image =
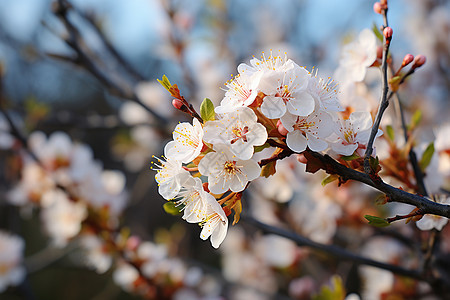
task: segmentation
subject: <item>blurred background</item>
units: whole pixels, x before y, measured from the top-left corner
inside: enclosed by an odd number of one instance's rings
[[[172,108],[170,94],[155,81],[165,74],[172,83],[178,84],[183,95],[197,108],[206,96],[217,105],[224,95],[224,83],[235,73],[238,65],[264,53],[287,52],[288,57],[310,70],[313,66],[318,68],[321,77],[332,76],[339,63],[340,50],[345,43],[355,39],[362,29],[381,25],[382,17],[372,12],[373,1],[303,0],[248,0],[200,0],[196,1],[168,0],[71,0],[67,18],[79,33],[83,45],[98,68],[87,69],[84,60],[67,42],[72,37],[58,15],[58,6],[52,0],[2,0],[0,4],[0,69],[2,76],[1,99],[21,122],[25,134],[38,130],[49,134],[56,131],[66,131],[72,139],[89,145],[105,169],[121,170],[127,179],[128,204],[121,222],[134,234],[145,240],[152,240],[171,245],[172,253],[206,269],[222,280],[232,281],[233,271],[223,272],[223,254],[198,238],[200,229],[164,212],[162,206],[166,201],[158,195],[153,172],[149,168],[152,155],[160,156],[174,126],[187,118]],[[404,98],[409,100],[407,107],[423,107],[425,124],[448,122],[450,75],[450,2],[443,0],[400,0],[389,2],[389,24],[394,30],[394,39],[391,48],[396,65],[407,53],[426,55],[428,64],[410,82]],[[77,264],[78,254],[70,247],[49,260],[48,265],[28,275],[27,284],[37,299],[140,299],[122,291],[113,283],[110,271],[100,275]],[[2,228],[21,234],[26,241],[26,256],[36,255],[46,244],[37,215],[23,218],[23,211],[1,203],[0,224]],[[272,275],[277,283],[266,289],[256,285],[251,288],[259,291],[254,298],[241,296],[234,299],[258,299],[289,296],[288,278],[295,277],[287,267],[277,268],[285,270]],[[264,209],[260,207],[257,213],[263,220],[270,221],[272,212],[265,217]],[[266,209],[279,212],[284,200]],[[9,292],[4,299],[21,299],[16,292]],[[150,113],[136,103],[136,99],[152,109]],[[358,283],[346,287],[359,292]],[[10,183],[5,179],[1,189],[6,190]],[[245,231],[253,235],[254,229],[247,227]],[[237,236],[243,235],[237,224]]]

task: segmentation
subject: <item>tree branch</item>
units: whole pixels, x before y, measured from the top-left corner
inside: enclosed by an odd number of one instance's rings
[[[410,270],[397,266],[377,261],[357,255],[337,246],[320,244],[290,231],[263,223],[249,216],[243,215],[241,219],[245,222],[254,226],[260,229],[264,232],[278,235],[290,239],[300,246],[304,246],[327,253],[339,259],[350,261],[358,265],[366,265],[390,271],[396,274],[420,280],[426,280],[420,273],[414,270]]]
[[[164,127],[170,121],[152,109],[141,101],[134,91],[132,86],[123,86],[108,76],[103,72],[100,69],[94,61],[94,59],[89,56],[88,51],[83,50],[84,43],[80,34],[76,27],[70,21],[67,14],[69,9],[71,9],[71,5],[65,0],[58,0],[54,8],[54,13],[63,23],[69,34],[68,38],[62,38],[68,46],[74,50],[77,56],[74,58],[69,58],[68,60],[75,64],[82,66],[88,71],[104,85],[112,95],[115,95],[122,98],[128,99],[138,104],[142,107],[149,113],[156,118],[160,127]]]
[[[323,169],[329,174],[337,174],[344,180],[353,180],[361,182],[373,187],[387,195],[390,202],[396,202],[403,203],[415,206],[420,209],[423,214],[432,214],[447,217],[445,218],[450,218],[450,205],[446,205],[437,203],[417,194],[412,194],[383,182],[379,176],[376,181],[369,175],[346,167],[327,155],[320,154],[307,149],[304,153],[308,161],[313,160],[317,169]]]

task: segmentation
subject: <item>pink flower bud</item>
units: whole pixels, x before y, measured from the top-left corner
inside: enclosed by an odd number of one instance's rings
[[[282,135],[285,136],[287,135],[288,131],[284,126],[280,120],[278,120],[277,125],[278,132]]]
[[[172,102],[172,104],[176,109],[181,110],[181,109],[183,105],[182,101],[178,99],[173,99]]]
[[[389,1],[385,0],[380,0],[381,7],[382,6],[386,6],[387,8],[388,3],[387,2]]]
[[[391,27],[386,27],[385,29],[384,27],[383,34],[386,39],[387,40],[391,40],[393,33],[393,31]]]
[[[411,63],[414,59],[414,56],[412,54],[409,54],[405,55],[405,56],[402,63],[402,67],[404,67]]]
[[[413,63],[412,69],[414,69],[420,67],[425,64],[426,60],[426,57],[423,55],[417,55],[414,60],[414,65]]]
[[[373,8],[374,12],[378,14],[382,14],[382,8],[380,2],[375,2]]]

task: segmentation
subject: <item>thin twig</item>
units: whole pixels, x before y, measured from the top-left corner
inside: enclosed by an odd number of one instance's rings
[[[263,223],[251,217],[243,215],[241,219],[245,222],[253,225],[265,232],[275,234],[289,239],[298,244],[296,245],[309,247],[329,254],[339,259],[346,260],[358,265],[366,265],[390,271],[396,274],[420,280],[425,280],[420,273],[414,270],[409,270],[402,267],[381,262],[357,255],[337,246],[320,244],[290,231]]]
[[[364,169],[366,173],[370,174],[374,173],[373,172],[370,167],[370,163],[369,159],[373,152],[373,144],[379,128],[383,114],[389,104],[389,98],[387,97],[389,88],[387,75],[387,71],[388,67],[387,60],[389,52],[390,43],[385,36],[384,39],[384,43],[381,68],[382,74],[382,93],[380,103],[375,120],[375,121],[371,130],[370,136],[367,144],[367,148],[365,152],[364,163]],[[384,24],[384,28],[388,27],[387,14],[387,9],[385,9],[383,14]]]
[[[427,196],[428,194],[424,182],[424,175],[420,167],[413,147],[411,147],[409,151],[409,160],[413,169],[414,174],[416,179],[416,184],[418,189],[417,192],[422,195]],[[408,142],[409,136],[404,115],[402,104],[399,97],[398,93],[395,93],[395,100],[398,106],[402,127],[403,132],[405,141],[405,145]]]
[[[141,101],[134,91],[132,87],[123,87],[108,76],[103,72],[100,69],[94,61],[83,48],[84,42],[77,28],[70,21],[67,14],[71,6],[66,0],[59,0],[54,12],[56,16],[58,16],[63,23],[69,34],[68,38],[62,38],[68,46],[74,50],[77,56],[72,59],[68,59],[69,61],[85,68],[106,87],[111,94],[123,98],[128,99],[138,104],[157,119],[158,123],[162,127],[170,121],[152,109]]]
[[[91,14],[87,14],[79,10],[75,10],[78,14],[91,24],[95,31],[102,41],[108,50],[117,60],[126,71],[138,81],[143,81],[146,79],[139,72],[130,65],[116,49],[106,37],[102,30],[95,20],[95,16]]]

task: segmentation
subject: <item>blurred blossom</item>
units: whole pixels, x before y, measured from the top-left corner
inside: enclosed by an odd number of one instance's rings
[[[126,263],[120,263],[116,268],[114,272],[113,273],[113,279],[116,284],[126,291],[131,292],[133,291],[134,287],[134,282],[139,278],[139,274],[137,270],[132,266]]]
[[[228,235],[221,248],[223,254],[222,259],[222,267],[225,278],[233,282],[238,282],[264,293],[272,294],[277,291],[277,283],[271,268],[273,264],[278,265],[284,265],[289,264],[292,260],[294,255],[288,252],[293,249],[292,244],[288,241],[286,250],[288,253],[288,259],[280,258],[275,258],[269,253],[271,245],[268,245],[267,241],[263,241],[264,237],[259,237],[255,238],[255,243],[253,243],[246,238],[245,234],[240,227],[235,226],[230,228]],[[236,292],[241,293],[249,293],[253,294],[251,290],[243,289],[237,289]],[[282,250],[285,241],[281,241],[279,245],[275,245],[275,249]],[[266,260],[266,258],[273,258],[270,264]],[[282,252],[278,255],[283,256]]]
[[[62,247],[66,246],[67,242],[72,238],[78,234],[81,228],[81,222],[87,217],[87,209],[85,204],[79,202],[77,203],[71,201],[63,191],[59,190],[51,190],[42,195],[42,202],[43,208],[41,212],[41,218],[45,229],[51,238],[55,246]]]
[[[444,182],[443,183],[443,188],[450,189],[450,139],[448,138],[450,135],[450,124],[446,124],[439,127],[435,130],[436,139],[434,143],[435,148],[435,152],[437,152],[439,164],[438,162],[438,171],[443,177]],[[434,172],[437,170],[433,169],[432,171]]]
[[[388,271],[368,266],[363,266],[359,268],[363,283],[362,296],[363,299],[381,299],[383,295],[387,295],[393,289],[394,285],[395,275]],[[407,257],[404,246],[392,239],[383,237],[374,237],[367,241],[361,251],[362,255],[373,259],[382,262],[394,264],[398,264],[403,260],[401,259]]]
[[[284,268],[292,265],[297,257],[297,248],[296,244],[292,241],[282,237],[274,235],[266,235],[260,239],[256,241],[255,246],[255,254],[259,255],[264,262],[270,266],[280,268]]]
[[[316,242],[325,243],[329,243],[337,230],[337,219],[341,216],[342,212],[340,206],[333,202],[333,201],[329,196],[325,194],[323,187],[319,184],[317,184],[310,189],[298,194],[290,203],[290,213],[297,226],[298,230],[303,234]]]
[[[359,33],[358,39],[344,46],[341,53],[341,58],[339,62],[339,67],[336,72],[346,74],[347,80],[357,82],[363,81],[366,74],[366,69],[373,64],[377,56],[377,40],[375,34],[369,29],[365,29]]]
[[[41,132],[35,132],[30,135],[29,142],[30,147],[42,164],[42,166],[28,157],[24,157],[24,161],[21,180],[7,197],[10,203],[20,206],[41,205],[41,217],[45,229],[55,245],[62,247],[80,232],[81,226],[88,213],[88,207],[98,211],[103,210],[109,213],[101,215],[107,218],[106,222],[110,225],[116,224],[126,204],[125,177],[121,171],[104,171],[100,163],[94,160],[92,150],[86,145],[72,142],[67,133],[59,132],[52,133],[48,138]]]
[[[302,276],[304,277],[293,279],[289,284],[289,295],[295,299],[310,299],[312,294],[316,291],[317,287],[317,284],[315,280],[310,276]]]
[[[300,166],[294,156],[283,159],[283,160],[276,162],[276,173],[268,178],[261,178],[253,182],[251,186],[252,191],[259,194],[266,199],[273,200],[280,203],[285,203],[292,199],[294,192],[301,190],[303,186],[302,178],[298,175]]]
[[[83,250],[87,266],[93,269],[100,274],[104,273],[111,267],[113,258],[105,251],[105,247],[103,242],[100,238],[93,234],[89,233],[84,233],[80,238],[80,244]]]
[[[170,95],[158,82],[154,81],[149,81],[147,82],[141,82],[136,85],[135,91],[140,100],[141,99],[143,103],[152,109],[156,112],[166,117],[170,117],[174,111],[171,104],[171,100]],[[143,122],[148,122],[152,120],[152,116],[147,113],[147,117]],[[139,107],[144,110],[140,105]]]
[[[23,239],[19,236],[13,235],[3,231],[0,231],[0,293],[6,290],[8,286],[20,284],[26,275],[26,271],[22,264],[24,248],[25,244]]]

